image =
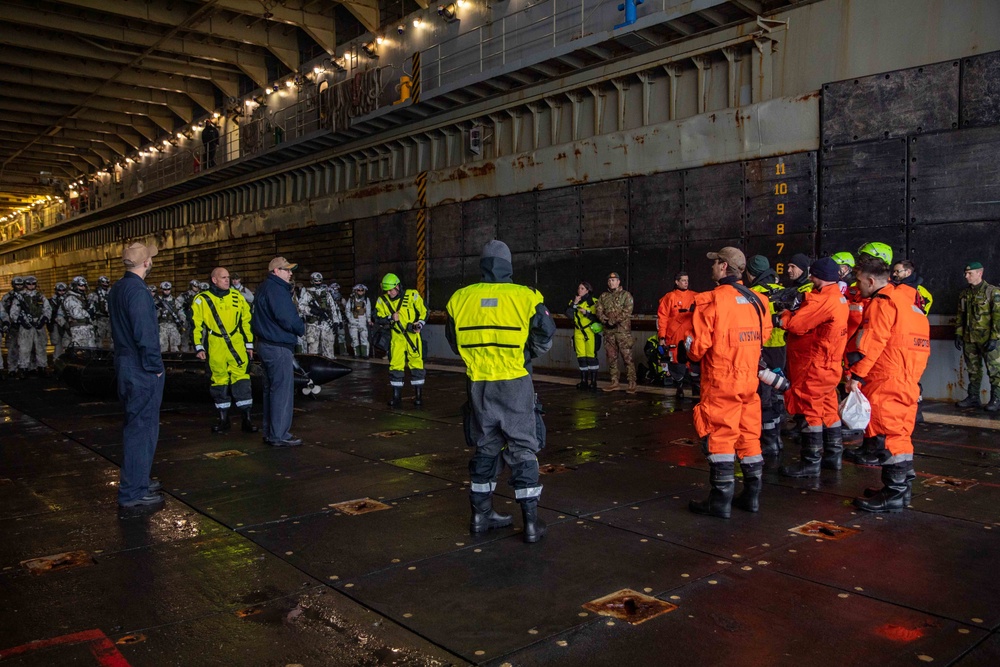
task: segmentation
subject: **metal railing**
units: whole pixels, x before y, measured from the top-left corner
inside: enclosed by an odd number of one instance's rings
[[[511,62],[535,56],[535,60],[542,60],[548,50],[573,42],[593,33],[610,28],[608,18],[603,16],[599,26],[593,16],[594,12],[603,5],[610,4],[608,0],[547,0],[527,7],[432,46],[422,52],[424,89],[430,90],[458,81],[470,75],[479,74],[500,68]],[[665,8],[667,0],[662,0]]]

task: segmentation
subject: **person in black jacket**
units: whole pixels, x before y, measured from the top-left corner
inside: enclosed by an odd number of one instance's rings
[[[202,131],[201,138],[205,153],[205,160],[206,168],[214,168],[216,165],[216,154],[219,143],[220,134],[218,129],[212,120],[207,120]]]
[[[269,263],[267,279],[259,286],[255,296],[254,313],[251,326],[257,353],[263,363],[265,371],[263,428],[265,442],[274,446],[288,447],[301,445],[302,441],[290,433],[293,411],[294,389],[293,367],[295,346],[299,337],[304,335],[305,327],[292,300],[291,287],[292,272],[298,266],[289,262],[283,257],[276,257]]]
[[[159,482],[149,479],[159,433],[159,413],[164,387],[164,368],[161,356],[156,309],[153,299],[146,287],[145,280],[152,268],[152,259],[157,253],[157,248],[136,242],[123,251],[123,261],[127,270],[122,278],[111,289],[107,297],[119,397],[123,405],[125,416],[123,431],[124,460],[121,468],[117,502],[123,508],[158,506],[164,502]]]

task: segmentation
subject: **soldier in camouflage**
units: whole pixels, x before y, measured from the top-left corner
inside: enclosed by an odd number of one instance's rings
[[[956,404],[959,408],[981,407],[979,395],[982,381],[984,362],[991,387],[991,399],[984,409],[992,413],[1000,412],[1000,288],[983,281],[983,265],[979,262],[971,262],[966,267],[964,276],[970,286],[961,292],[955,330],[955,346],[963,353],[969,376],[968,396]]]
[[[628,384],[627,393],[632,394],[636,393],[636,371],[632,356],[633,340],[631,334],[631,320],[633,309],[633,296],[622,288],[620,275],[613,271],[608,277],[608,290],[600,296],[594,312],[604,325],[604,342],[611,380],[611,384],[603,390],[611,393],[619,389],[619,375],[618,358],[621,357],[626,369]]]
[[[176,352],[181,350],[181,332],[184,322],[183,308],[180,298],[172,296],[172,283],[165,281],[160,284],[160,294],[154,297],[154,303],[157,313],[159,336],[161,352]]]
[[[12,288],[0,301],[0,308],[4,311],[7,320],[6,335],[6,341],[8,350],[7,363],[7,367],[10,372],[14,372],[19,366],[19,328],[15,322],[10,320],[9,315],[14,300],[17,294],[22,293],[25,287],[25,282],[23,277],[14,277],[11,284]]]
[[[341,286],[336,282],[331,282],[329,286],[333,302],[336,304],[337,322],[334,326],[335,344],[337,352],[346,353],[347,349],[347,338],[344,324],[345,320],[342,310],[345,306],[346,301],[343,297],[341,291]]]
[[[88,284],[85,278],[81,276],[75,276],[71,282],[70,289],[64,300],[62,309],[69,327],[70,337],[70,345],[77,347],[84,347],[91,348],[95,347],[95,337],[92,314],[88,307],[87,290]]]
[[[46,325],[51,319],[51,307],[48,301],[37,288],[37,280],[33,275],[25,278],[25,289],[15,295],[9,315],[11,321],[17,323],[19,330],[18,344],[19,355],[17,368],[11,367],[11,372],[17,372],[22,378],[25,372],[36,370],[45,371],[47,367],[46,347],[48,342]]]
[[[52,315],[49,325],[50,339],[54,347],[53,360],[62,355],[70,341],[68,325],[62,308],[62,304],[67,294],[68,286],[62,282],[58,282],[55,287],[55,293],[49,300]]]
[[[88,294],[88,300],[93,318],[94,333],[96,346],[105,349],[112,349],[113,345],[110,327],[110,318],[107,299],[110,289],[110,280],[105,276],[99,276],[98,285],[94,292]]]
[[[201,291],[200,282],[193,279],[189,281],[189,289],[178,296],[179,307],[183,315],[183,322],[181,342],[181,351],[185,352],[189,352],[193,351],[193,342],[194,337],[191,332],[193,312],[192,311],[192,305],[195,298]]]
[[[335,358],[335,329],[340,327],[342,323],[339,304],[339,299],[335,299],[331,289],[324,284],[322,273],[315,272],[310,275],[310,285],[302,290],[298,303],[298,311],[305,323],[304,352],[310,354],[318,354],[332,359]]]

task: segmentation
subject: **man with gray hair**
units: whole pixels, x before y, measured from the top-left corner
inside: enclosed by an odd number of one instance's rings
[[[446,336],[453,351],[461,356],[467,367],[468,412],[465,416],[465,432],[468,443],[476,448],[469,466],[471,478],[470,497],[472,508],[470,531],[474,534],[511,525],[513,517],[495,512],[492,507],[492,495],[504,461],[511,469],[510,483],[521,506],[524,522],[524,540],[529,543],[538,542],[546,532],[545,523],[536,516],[541,487],[536,453],[543,445],[544,429],[538,413],[531,375],[531,360],[551,349],[555,325],[540,293],[532,288],[513,283],[511,253],[505,243],[494,240],[484,246],[480,262],[482,281],[456,291],[447,304]]]

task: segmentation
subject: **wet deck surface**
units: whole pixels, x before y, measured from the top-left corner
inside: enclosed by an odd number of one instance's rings
[[[706,494],[707,467],[691,428],[691,405],[651,393],[585,394],[561,383],[537,382],[549,430],[542,503],[550,534],[536,546],[522,543],[512,490],[501,482],[495,504],[515,514],[515,527],[475,538],[468,534],[467,455],[459,426],[465,379],[458,373],[430,372],[425,407],[388,410],[384,367],[356,364],[354,373],[297,404],[293,430],[306,446],[287,450],[270,448],[255,434],[211,435],[209,400],[165,404],[154,471],[169,495],[165,509],[151,515],[120,516],[114,498],[122,453],[119,408],[115,400],[78,396],[50,378],[0,383],[0,663],[15,665],[648,665],[1000,665],[1000,424],[975,411],[967,424],[922,424],[916,435],[918,477],[911,511],[882,516],[856,514],[849,500],[879,477],[878,469],[851,466],[816,480],[788,480],[768,471],[759,515],[736,510],[729,521],[691,515],[686,501]],[[677,609],[637,625],[584,610],[583,604],[624,588],[677,604]],[[788,530],[813,519],[858,530],[838,542],[799,536]],[[354,516],[332,506],[360,498],[379,500],[390,508]],[[29,573],[24,560],[82,551],[40,574]],[[927,408],[946,420],[960,414],[946,404]]]

